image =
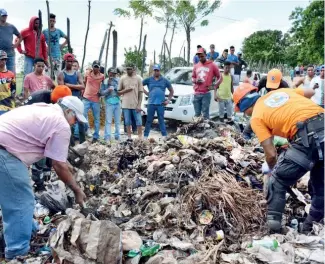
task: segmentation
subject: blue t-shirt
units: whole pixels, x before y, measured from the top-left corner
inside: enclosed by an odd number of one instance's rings
[[[196,54],[193,58],[193,63],[195,64],[199,63],[199,58]]]
[[[143,85],[148,87],[149,93],[149,95],[148,104],[152,104],[161,105],[165,100],[165,94],[166,88],[172,88],[171,84],[166,78],[162,77],[160,77],[157,81],[153,76],[143,80]]]
[[[219,53],[218,52],[214,52],[212,56],[213,61],[214,61],[219,57]],[[210,51],[207,55],[207,59],[210,59],[211,57],[211,53]]]
[[[232,54],[228,54],[227,61],[232,62],[239,63],[238,58],[236,55]]]
[[[55,29],[55,31],[50,31],[51,52],[51,57],[55,59],[60,59],[61,57],[60,42],[60,38],[66,38],[66,35],[59,29]],[[46,40],[47,45],[50,46],[49,44],[48,35],[48,29],[45,29],[43,32],[44,35]]]

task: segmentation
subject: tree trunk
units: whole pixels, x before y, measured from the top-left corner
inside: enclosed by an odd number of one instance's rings
[[[112,22],[110,22],[110,24],[107,37],[108,37],[107,42],[106,50],[105,65],[105,73],[107,70],[108,54],[110,41],[111,30],[113,26]]]
[[[67,18],[67,37],[68,49],[69,53],[72,53],[71,41],[69,40],[71,39],[70,36],[70,20],[71,19]]]
[[[168,30],[169,24],[169,18],[167,18],[166,25],[166,29],[164,34],[161,48],[161,52],[160,55],[161,59],[163,58],[163,54],[164,46],[165,41]]]
[[[163,55],[163,70],[164,68],[163,72],[165,73],[166,71],[166,48],[164,47],[166,47],[164,44]]]
[[[187,46],[187,66],[191,65],[190,64],[190,59],[191,43],[190,28],[187,28],[186,30]]]
[[[167,51],[169,60],[169,70],[171,67],[171,56],[170,51],[166,42],[164,43],[165,45],[165,47]]]
[[[142,54],[143,52],[142,58],[142,62],[141,75],[143,78],[144,69],[145,69],[146,53],[146,43],[147,35],[144,36],[143,46],[143,50]]]
[[[172,34],[169,46],[169,64],[170,68],[172,68],[171,53],[173,40],[176,26],[176,21],[174,21],[172,32]]]
[[[141,47],[142,38],[143,30],[143,23],[144,19],[142,15],[141,19],[140,34],[139,44],[138,49],[138,53],[140,53]]]
[[[90,18],[91,2],[91,0],[88,0],[88,19],[86,32],[84,44],[83,58],[82,61],[81,72],[83,72],[84,63],[86,54],[86,50],[88,35],[89,30]]]
[[[116,67],[117,65],[117,52],[118,38],[117,31],[115,30],[113,30],[113,67]]]
[[[99,58],[98,60],[101,62],[102,60],[102,58],[106,42],[107,38],[108,31],[106,28],[104,38],[102,43],[100,51]]]
[[[185,43],[185,39],[182,45],[180,50],[179,55],[178,57],[181,58],[181,54]]]

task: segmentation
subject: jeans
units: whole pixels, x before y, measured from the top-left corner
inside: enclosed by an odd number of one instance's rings
[[[219,118],[222,119],[224,118],[225,112],[225,108],[226,110],[228,120],[231,117],[233,113],[233,104],[231,99],[220,99],[218,103],[219,103]]]
[[[131,121],[132,116],[134,117],[136,124],[137,127],[142,126],[142,122],[141,113],[138,112],[134,109],[123,109],[124,121],[125,125],[127,126],[131,126],[132,124],[132,119]]]
[[[112,120],[114,116],[115,130],[115,139],[118,140],[120,139],[120,127],[121,111],[121,107],[120,103],[116,104],[110,104],[106,103],[105,109],[106,113],[105,122],[105,128],[104,139],[106,140],[110,140],[111,138],[111,130]]]
[[[7,113],[9,111],[6,111],[0,110],[0,116],[3,114]]]
[[[147,121],[146,121],[144,133],[144,137],[148,137],[149,135],[151,126],[154,119],[155,112],[157,112],[157,115],[160,129],[162,136],[167,136],[167,133],[164,118],[164,113],[165,109],[163,105],[158,105],[148,104],[147,109]]]
[[[74,146],[75,144],[75,140],[74,138],[76,133],[75,129],[76,131],[78,128],[78,132],[77,136],[80,144],[86,141],[85,133],[85,124],[81,122],[77,122],[74,126],[71,127],[71,132],[70,145]]]
[[[209,112],[211,100],[211,93],[209,92],[205,94],[198,94],[194,95],[193,106],[194,104],[195,117],[200,117],[202,112],[204,118],[209,120],[210,116]]]
[[[88,112],[91,108],[93,114],[94,120],[94,126],[95,130],[93,136],[94,139],[99,139],[100,121],[100,102],[93,102],[87,99],[83,98],[84,108],[84,115],[88,121]],[[87,131],[89,127],[89,123],[87,123],[85,126],[85,131]],[[80,126],[79,129],[80,131]]]
[[[0,149],[0,177],[1,181],[0,188],[0,205],[2,210],[4,230],[4,236],[6,244],[5,255],[7,259],[12,259],[18,256],[26,255],[28,252],[30,247],[29,245],[33,227],[34,197],[30,181],[28,169],[21,161],[3,149]]]
[[[6,66],[7,70],[11,71],[15,74],[16,73],[15,62],[15,55],[11,56],[8,56],[6,63]]]

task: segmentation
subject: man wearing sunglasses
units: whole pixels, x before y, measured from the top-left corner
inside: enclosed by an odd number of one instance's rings
[[[15,77],[14,73],[6,69],[6,63],[8,59],[7,53],[5,51],[1,50],[0,51],[0,115],[1,115],[7,112],[15,107],[15,103],[16,85]]]

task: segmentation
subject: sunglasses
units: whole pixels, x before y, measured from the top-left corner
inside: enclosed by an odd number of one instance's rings
[[[3,61],[7,61],[7,58],[3,58],[1,59],[0,60]]]

